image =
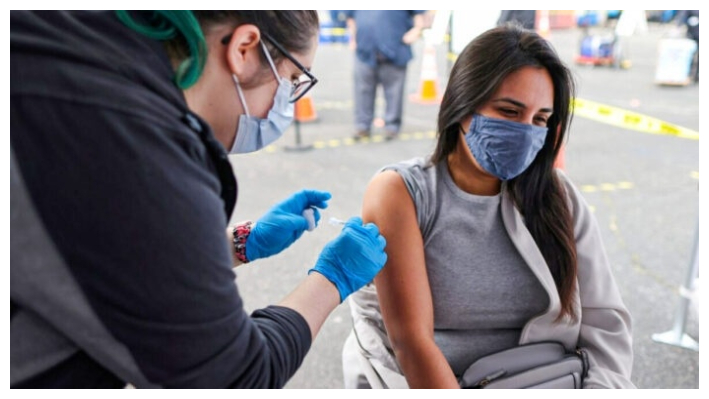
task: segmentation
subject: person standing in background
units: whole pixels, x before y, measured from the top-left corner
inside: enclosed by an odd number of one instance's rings
[[[400,10],[351,10],[346,13],[348,27],[350,31],[351,45],[356,51],[354,74],[355,100],[355,140],[370,137],[372,124],[374,117],[374,109],[377,86],[381,85],[384,91],[386,106],[384,119],[385,123],[385,139],[390,140],[396,138],[401,127],[403,108],[403,97],[408,62],[413,58],[411,46],[420,36],[425,26],[424,11]]]

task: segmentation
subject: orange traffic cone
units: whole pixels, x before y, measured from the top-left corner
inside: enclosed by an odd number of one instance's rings
[[[535,25],[537,33],[542,37],[548,40],[550,33],[550,25],[549,10],[537,10],[536,14],[536,18]]]
[[[430,104],[435,104],[440,103],[441,99],[438,87],[438,76],[436,58],[436,50],[433,44],[426,43],[422,60],[421,75],[421,81],[418,93],[413,94],[410,96],[410,100],[417,103]]]
[[[306,94],[295,103],[295,119],[299,122],[311,122],[317,120],[317,116],[313,102],[312,97],[308,94]]]

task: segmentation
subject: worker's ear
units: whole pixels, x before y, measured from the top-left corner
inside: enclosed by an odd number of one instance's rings
[[[261,57],[260,30],[255,25],[249,24],[244,24],[235,28],[227,45],[227,50],[226,54],[228,67],[233,74],[236,74],[241,84],[247,84],[249,80],[261,70]]]

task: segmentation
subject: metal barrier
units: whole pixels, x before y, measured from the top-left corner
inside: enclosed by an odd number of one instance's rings
[[[680,302],[675,317],[673,328],[667,332],[653,334],[652,339],[657,342],[668,344],[699,352],[699,346],[698,342],[685,333],[687,319],[687,315],[695,288],[695,283],[698,278],[698,248],[699,224],[698,220],[695,232],[694,247],[685,283],[679,289]]]

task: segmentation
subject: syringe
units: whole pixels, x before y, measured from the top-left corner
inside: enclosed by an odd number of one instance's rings
[[[307,220],[308,224],[308,229],[306,230],[310,231],[314,230],[316,226],[316,224],[314,216],[314,210],[311,208],[307,208],[302,212],[302,216]]]
[[[335,217],[330,217],[329,221],[329,225],[330,224],[334,226],[343,225],[347,222],[339,219]]]

